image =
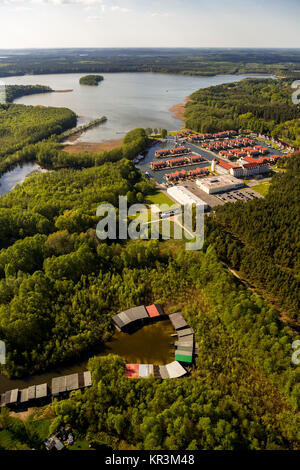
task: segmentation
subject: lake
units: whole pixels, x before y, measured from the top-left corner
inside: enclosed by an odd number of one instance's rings
[[[38,164],[33,162],[28,162],[30,163],[25,163],[21,165],[17,165],[14,169],[3,174],[0,178],[0,196],[12,191],[16,184],[22,184],[25,179],[28,175],[34,171],[43,171]]]
[[[174,118],[169,110],[173,105],[183,102],[186,97],[198,89],[229,82],[241,80],[250,76],[244,75],[221,75],[213,77],[194,77],[164,74],[142,73],[103,73],[104,80],[97,86],[85,86],[79,84],[79,78],[85,74],[30,75],[0,78],[0,83],[25,85],[32,84],[48,85],[54,90],[73,90],[72,92],[31,95],[19,98],[14,102],[29,105],[39,105],[65,107],[71,108],[79,117],[78,126],[103,115],[107,116],[108,121],[100,126],[89,130],[82,135],[79,140],[90,142],[100,142],[106,140],[119,139],[127,132],[136,127],[165,128],[172,131],[177,129],[181,126],[182,122]]]

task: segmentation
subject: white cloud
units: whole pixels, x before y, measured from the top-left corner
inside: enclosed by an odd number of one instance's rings
[[[114,11],[116,11],[126,13],[131,11],[130,9],[118,6],[111,6],[111,10]]]
[[[101,4],[103,0],[0,0],[0,5],[12,5],[25,3],[42,4],[63,5],[86,5],[84,6],[93,5],[97,5]]]
[[[151,13],[151,16],[154,17],[166,17],[170,16],[169,13],[165,12],[155,12]]]
[[[90,22],[99,21],[103,19],[103,17],[98,15],[95,15],[91,16],[93,15],[89,16],[86,19],[87,22]]]

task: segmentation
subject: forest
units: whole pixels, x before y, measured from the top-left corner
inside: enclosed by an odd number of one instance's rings
[[[6,57],[0,61],[0,77],[30,74],[75,73],[139,72],[170,73],[201,76],[212,76],[220,74],[273,74],[281,77],[300,78],[299,66],[300,62],[300,54],[299,49],[249,49],[187,48],[112,48],[87,48],[70,49],[23,50],[21,55],[18,50],[10,50],[0,51]]]
[[[300,325],[300,282],[299,278],[300,266],[299,252],[300,226],[299,200],[300,188],[299,180],[300,172],[300,152],[292,159],[287,161],[284,166],[285,172],[273,176],[270,190],[264,199],[250,201],[246,205],[239,202],[216,208],[215,216],[207,221],[207,231],[206,244],[213,244],[218,254],[219,258],[238,271],[263,291],[265,295],[279,304],[284,311],[286,316],[295,320]]]
[[[98,86],[101,81],[103,80],[103,76],[97,75],[87,75],[85,76],[80,78],[79,82],[81,85]]]
[[[0,104],[0,164],[10,159],[10,155],[26,146],[47,138],[55,134],[60,134],[64,131],[75,126],[77,122],[76,114],[67,108],[59,108],[39,106],[28,106],[17,104]]]
[[[292,103],[292,95],[291,80],[255,79],[246,79],[241,82],[215,86],[199,90],[191,95],[186,107],[185,122],[186,127],[201,132],[217,132],[226,129],[247,129],[259,133],[264,133],[278,137],[284,137],[294,145],[300,145],[299,119],[300,115],[300,106]]]
[[[6,102],[11,103],[16,99],[23,96],[41,93],[49,93],[53,91],[50,87],[42,85],[6,85],[5,89],[6,91]]]

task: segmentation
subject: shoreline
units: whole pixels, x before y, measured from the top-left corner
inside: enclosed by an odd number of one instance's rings
[[[182,121],[183,124],[185,120],[184,115],[184,114],[186,110],[186,103],[190,101],[191,101],[190,95],[186,97],[184,103],[181,103],[173,105],[169,110],[172,114],[172,117],[175,119]]]
[[[107,151],[117,148],[121,146],[123,142],[123,138],[119,139],[115,139],[105,140],[101,142],[90,142],[80,141],[76,143],[69,145],[65,145],[62,150],[67,153],[72,153],[77,154],[83,152],[95,153],[99,153],[106,150]],[[70,137],[69,141],[76,141],[78,137],[74,136]]]

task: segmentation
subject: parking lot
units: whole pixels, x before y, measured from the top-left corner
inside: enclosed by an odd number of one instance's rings
[[[239,200],[246,202],[252,199],[262,198],[264,197],[260,194],[251,189],[245,188],[247,189],[237,190],[226,192],[216,195],[216,197],[225,203],[228,202],[236,202]]]

